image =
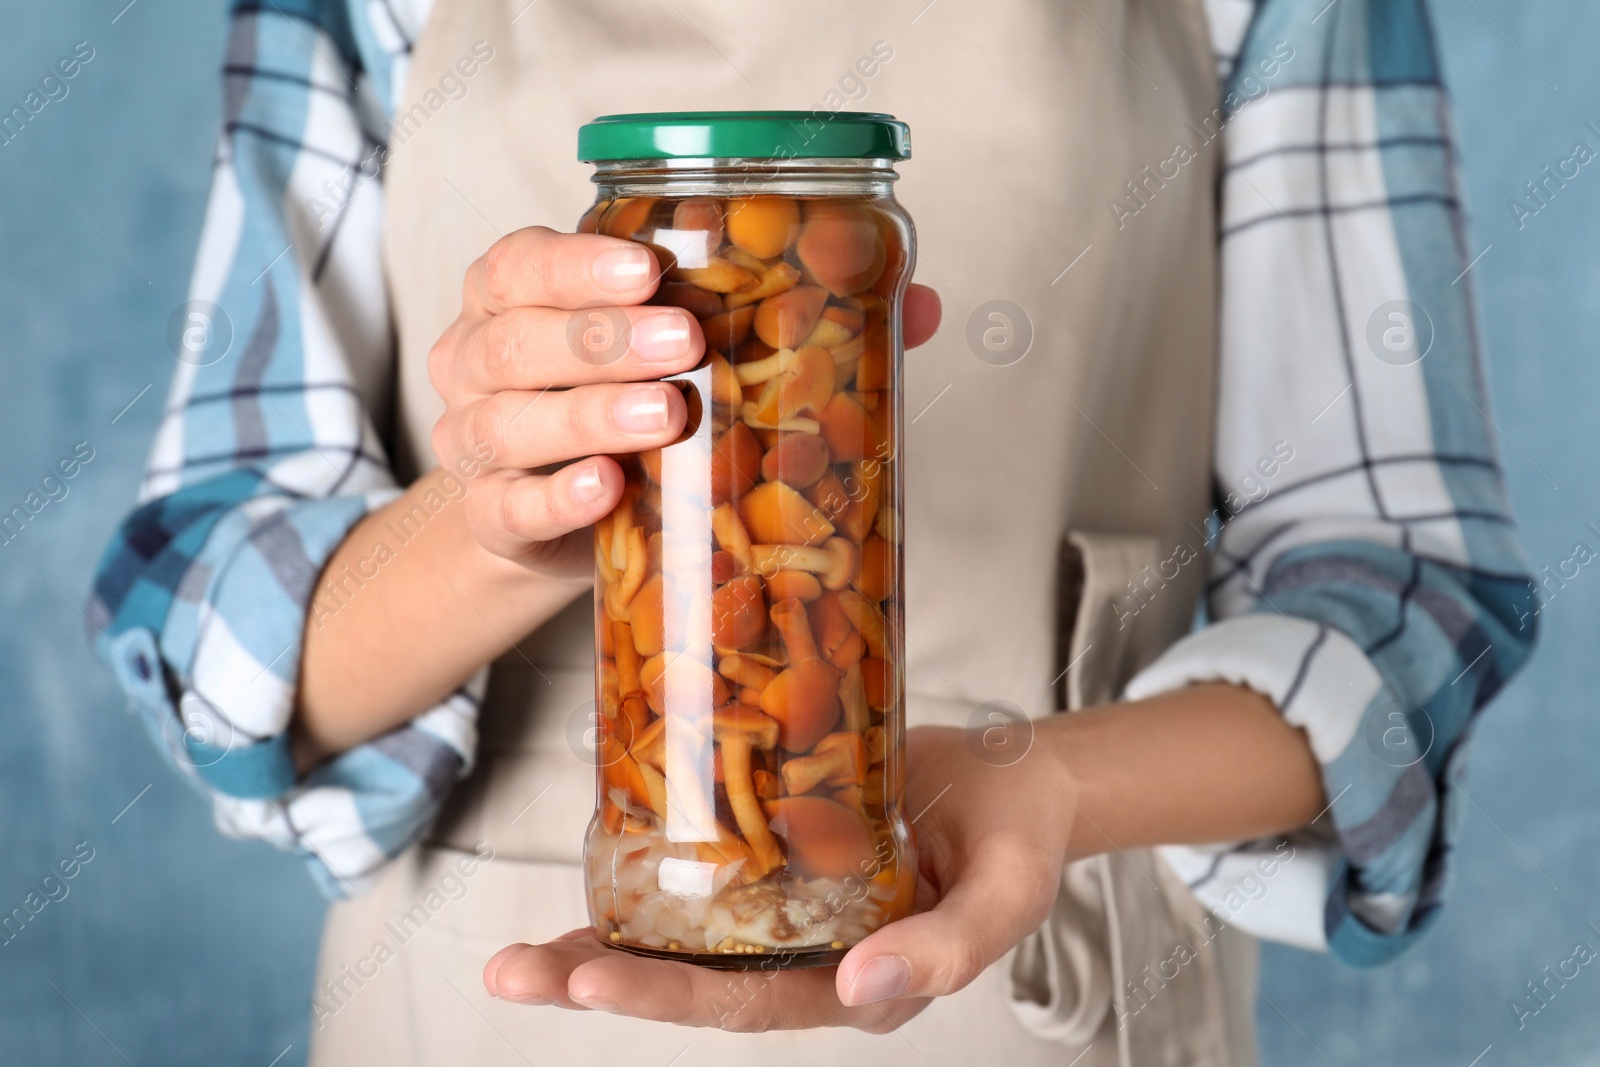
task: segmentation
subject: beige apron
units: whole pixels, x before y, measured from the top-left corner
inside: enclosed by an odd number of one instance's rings
[[[598,114],[626,111],[844,107],[892,112],[910,123],[916,151],[897,190],[919,229],[918,279],[942,291],[946,320],[937,340],[906,358],[906,534],[909,722],[966,725],[980,703],[1002,699],[1038,715],[1113,699],[1126,679],[1188,628],[1204,565],[1188,564],[1122,626],[1112,605],[1195,532],[1208,507],[1215,362],[1215,145],[1167,179],[1147,177],[1211,112],[1218,93],[1200,0],[925,0],[768,4],[681,0],[440,0],[413,56],[389,171],[386,258],[400,338],[394,458],[405,475],[432,466],[427,435],[442,406],[426,380],[425,353],[456,312],[465,267],[501,234],[532,223],[569,229],[592,201],[588,167],[573,160],[577,126]],[[937,1002],[893,1037],[839,1030],[747,1036],[494,1002],[481,989],[482,964],[508,942],[544,940],[586,922],[578,857],[593,803],[592,771],[573,742],[592,700],[592,632],[586,596],[495,666],[483,715],[479,761],[428,839],[389,868],[372,894],[332,908],[320,960],[312,1062],[340,1067],[460,1064],[816,1065],[822,1063],[1038,1064],[1253,1065],[1248,978],[1254,974],[1254,944],[1230,932],[1206,944],[1199,907],[1150,852],[1110,855],[1069,867],[1052,921],[963,992]],[[1008,367],[978,359],[967,337],[994,324],[979,307],[997,298],[1021,307],[1031,321],[1031,348]],[[1140,181],[1145,206],[1120,226],[1109,201]],[[469,77],[440,82],[485,43],[494,51]],[[1198,955],[1173,966],[1177,945]]]

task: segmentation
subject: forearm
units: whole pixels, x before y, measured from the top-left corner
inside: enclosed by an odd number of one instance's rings
[[[482,549],[468,530],[463,499],[449,499],[436,472],[416,481],[399,499],[369,515],[352,530],[323,570],[307,618],[294,729],[302,767],[382,735],[444,699],[482,667],[589,590],[589,581],[547,577]],[[433,512],[423,503],[431,491],[443,505]],[[422,523],[414,518],[419,505],[429,517]]]
[[[1319,769],[1303,731],[1285,722],[1269,699],[1250,690],[1227,684],[1204,684],[1148,699],[1059,716],[1040,723],[1034,744],[1060,776],[1060,786],[1078,808],[1067,846],[1073,860],[1117,849],[1169,844],[1241,840],[1290,831],[1309,823],[1326,805]]]

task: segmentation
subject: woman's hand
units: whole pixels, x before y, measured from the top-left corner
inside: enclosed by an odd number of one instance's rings
[[[432,449],[444,469],[477,461],[464,515],[474,539],[489,552],[553,575],[576,576],[591,567],[592,548],[578,532],[611,511],[621,496],[624,475],[612,455],[667,445],[681,433],[688,413],[678,389],[652,380],[693,368],[704,352],[704,340],[694,316],[679,308],[639,306],[655,292],[660,272],[651,251],[639,244],[598,235],[567,234],[536,227],[517,231],[498,241],[466,271],[460,315],[429,352],[430,380],[447,405],[432,434]],[[609,327],[618,350],[593,351],[571,340],[594,326]],[[532,470],[566,463],[552,474]]]
[[[631,955],[604,945],[585,927],[546,945],[510,945],[487,962],[483,979],[490,995],[515,1002],[614,1012],[658,1021],[742,1031],[849,1026],[876,1033],[892,1030],[921,1011],[933,997],[957,992],[1044,922],[1056,896],[1076,811],[1067,769],[1047,751],[1035,750],[1008,766],[991,765],[965,731],[923,726],[908,733],[906,818],[915,820],[920,870],[919,913],[878,930],[853,948],[838,967],[780,971],[729,972]]]
[[[742,974],[632,956],[602,944],[585,928],[547,945],[510,945],[488,961],[483,977],[489,994],[518,1002],[613,1011],[654,1020],[747,1031],[839,1026],[886,1032],[916,1015],[933,997],[957,992],[1044,922],[1058,891],[1063,863],[1116,849],[1264,838],[1303,827],[1327,809],[1317,764],[1303,731],[1285,721],[1270,699],[1245,687],[1207,682],[1142,700],[1030,720],[1023,757],[995,766],[984,734],[925,726],[907,732],[907,817],[915,822],[920,870],[918,913],[884,927],[854,947],[837,968]]]
[[[615,508],[623,490],[623,472],[612,456],[671,444],[684,429],[687,413],[681,392],[656,380],[694,367],[705,351],[704,337],[693,315],[674,307],[640,306],[654,293],[661,275],[653,254],[641,244],[600,235],[569,234],[533,226],[498,240],[466,273],[460,314],[429,355],[430,380],[447,405],[432,434],[432,447],[443,469],[457,469],[461,461],[477,468],[466,501],[465,519],[476,542],[491,553],[546,574],[573,578],[590,572],[593,547],[582,530]],[[932,291],[918,285],[905,301],[906,345],[921,344],[938,323],[938,302]],[[581,341],[595,327],[616,341],[596,350]],[[535,472],[561,463],[552,473]]]
[[[614,455],[654,448],[677,439],[687,419],[681,392],[656,380],[691,368],[704,356],[704,339],[694,318],[679,308],[641,306],[657,289],[660,268],[645,245],[609,237],[529,228],[500,239],[466,273],[460,314],[429,353],[430,378],[447,406],[431,437],[440,466],[356,524],[324,569],[347,590],[330,609],[316,605],[307,618],[296,718],[297,761],[302,768],[381,735],[440,701],[489,661],[587,593],[592,576],[592,546],[586,528],[617,505],[624,477]],[[925,342],[939,323],[939,301],[931,289],[913,285],[904,300],[903,333],[907,347]],[[399,547],[393,544],[395,529],[414,530]],[[596,335],[615,344],[586,345]]]

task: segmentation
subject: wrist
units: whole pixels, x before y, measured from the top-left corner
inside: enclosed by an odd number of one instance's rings
[[[1250,689],[1228,683],[1206,682],[1141,700],[1098,707],[1056,717],[1041,727],[1041,739],[1076,810],[1068,845],[1069,860],[1115,850],[1167,844],[1209,844],[1288,832],[1305,824],[1324,804],[1320,771],[1303,731],[1285,722],[1270,699]]]
[[[308,613],[297,696],[298,764],[305,766],[383,734],[438,703],[480,670],[566,607],[589,588],[589,581],[544,575],[486,550],[471,534],[462,493],[445,493],[437,473],[420,478],[401,497],[368,515],[352,531],[328,563],[319,586],[330,590]]]
[[[1104,812],[1117,804],[1116,792],[1119,776],[1116,772],[1114,744],[1108,744],[1106,714],[1110,709],[1098,708],[1058,715],[1039,723],[1035,745],[1040,751],[1048,786],[1067,802],[1068,811],[1063,848],[1068,863],[1114,850],[1115,844],[1104,829]]]

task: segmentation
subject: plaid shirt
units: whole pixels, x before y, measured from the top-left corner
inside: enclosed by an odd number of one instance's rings
[[[1409,945],[1436,916],[1447,885],[1467,739],[1477,715],[1531,651],[1535,600],[1510,517],[1487,408],[1466,272],[1470,268],[1435,42],[1422,0],[1209,0],[1223,86],[1220,403],[1215,456],[1219,528],[1210,532],[1209,623],[1175,645],[1128,686],[1134,699],[1201,680],[1227,679],[1264,692],[1309,736],[1331,806],[1293,840],[1297,861],[1262,874],[1284,843],[1258,840],[1162,851],[1203,902],[1255,934],[1331,950],[1353,964],[1381,963]],[[378,161],[427,0],[236,0],[224,78],[224,129],[191,293],[195,348],[177,375],[139,497],[98,568],[90,616],[98,647],[165,750],[212,798],[219,827],[300,851],[330,895],[353,893],[425,831],[454,782],[471,768],[481,679],[410,723],[297,778],[287,736],[305,621],[320,568],[360,517],[398,494],[375,414],[386,411],[394,355],[380,261],[383,192]],[[1274,891],[1246,910],[1234,905],[1266,878]]]

